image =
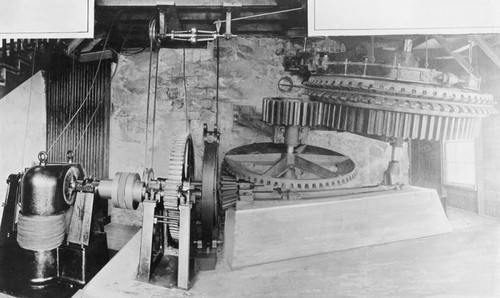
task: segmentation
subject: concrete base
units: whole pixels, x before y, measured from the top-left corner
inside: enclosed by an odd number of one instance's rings
[[[288,201],[268,201],[238,202],[236,209],[229,209],[226,214],[225,233],[225,256],[231,268],[237,268],[342,250],[434,235],[450,232],[451,229],[436,191],[432,189],[410,187],[404,190],[359,194],[327,199]]]

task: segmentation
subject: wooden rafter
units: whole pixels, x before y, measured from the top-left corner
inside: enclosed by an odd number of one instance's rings
[[[437,40],[441,45],[446,52],[452,56],[455,60],[466,72],[470,73],[471,67],[470,63],[464,58],[462,56],[455,52],[450,43],[441,35],[434,35],[433,38]]]
[[[471,41],[475,42],[488,57],[491,61],[495,63],[496,66],[500,68],[500,58],[497,54],[481,36],[477,35],[470,35],[469,38]]]

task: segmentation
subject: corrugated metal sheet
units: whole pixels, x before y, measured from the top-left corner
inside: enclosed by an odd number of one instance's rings
[[[110,74],[111,61],[103,60],[99,65],[99,61],[87,63],[75,63],[49,71],[47,75],[47,86],[46,90],[47,96],[47,146],[50,162],[65,162],[67,150],[75,150],[75,162],[81,163],[89,175],[96,178],[107,178],[108,174],[109,140]],[[74,115],[74,119],[70,121]]]

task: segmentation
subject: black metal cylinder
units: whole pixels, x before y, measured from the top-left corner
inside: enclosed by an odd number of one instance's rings
[[[68,165],[56,165],[36,166],[27,170],[22,180],[21,205],[21,213],[25,215],[51,215],[59,213],[67,209],[69,206],[64,199],[64,192],[65,190],[64,181],[68,171],[72,168],[72,165],[66,164]]]
[[[71,190],[76,179],[83,179],[83,168],[76,164],[50,164],[31,167],[25,172],[21,184],[21,205],[19,221],[23,228],[18,231],[18,243],[24,249],[26,266],[26,278],[33,283],[44,283],[57,278],[57,248],[64,239],[64,228],[47,226],[52,224],[54,218],[60,218],[74,201],[74,194]],[[58,225],[64,225],[64,221],[56,221]],[[45,217],[48,224],[42,224]],[[41,224],[34,224],[39,220]]]

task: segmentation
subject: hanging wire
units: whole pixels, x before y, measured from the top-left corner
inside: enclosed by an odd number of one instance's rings
[[[23,150],[22,154],[21,167],[22,168],[24,164],[25,152],[26,148],[28,131],[29,127],[29,123],[31,111],[32,96],[33,86],[33,80],[35,67],[36,53],[38,42],[39,41],[37,41],[34,48],[33,55],[32,69],[31,73],[30,84],[29,98],[28,103],[28,109],[26,122],[24,138]]]
[[[473,75],[473,71],[475,70],[473,67],[473,56],[474,46],[474,42],[470,41],[469,42],[469,49],[468,56],[469,64],[469,73]]]
[[[159,59],[159,49],[157,49],[156,54],[156,63],[155,84],[154,92],[153,109],[153,117],[152,138],[152,146],[151,161],[150,168],[152,168],[154,163],[155,143],[155,130],[156,114],[157,94],[158,79]]]
[[[219,40],[217,37],[216,44],[216,100],[216,125],[217,129],[219,125],[219,71],[220,57],[220,53]]]
[[[79,146],[88,129],[92,123],[93,120],[97,113],[97,112],[102,104],[102,102],[99,102],[90,119],[87,123],[82,134],[81,135],[74,149],[73,150],[74,153],[76,153]]]
[[[371,62],[372,64],[375,63],[376,59],[375,58],[375,36],[371,36]]]
[[[184,98],[185,118],[185,125],[186,133],[189,133],[190,131],[190,123],[188,115],[188,105],[187,92],[186,73],[186,52],[184,47],[183,49],[183,80],[184,94]]]
[[[305,8],[302,7],[298,7],[300,8],[295,8],[284,10],[271,12],[258,14],[247,16],[235,18],[231,19],[231,22],[247,19],[253,18],[257,18],[259,17],[272,15],[284,13],[301,10]],[[229,21],[227,20],[218,20],[213,23],[225,23]]]
[[[478,52],[476,47],[475,46],[473,55],[474,63],[474,68],[476,72],[477,76],[480,76],[480,73],[478,63]]]
[[[88,129],[92,123],[93,119],[94,119],[97,112],[103,103],[102,99],[98,104],[93,113],[90,119],[87,123],[83,132],[73,150],[73,152],[76,152],[80,144]],[[118,58],[115,69],[114,69],[112,74],[109,80],[108,85],[107,87],[111,86],[111,84],[117,72],[119,60],[119,55]]]
[[[149,22],[149,26],[150,38],[149,37],[150,45],[149,66],[148,77],[147,99],[146,116],[146,120],[145,141],[144,162],[144,166],[145,168],[147,164],[148,148],[148,144],[149,124],[149,120],[150,98],[151,83],[152,63],[152,57],[154,49],[153,48],[153,38],[151,38],[151,32],[155,31],[156,25],[156,21],[157,20],[153,19]]]
[[[427,69],[429,65],[428,60],[428,37],[426,34],[425,39],[425,68]]]
[[[91,86],[85,97],[84,101],[82,102],[77,110],[73,115],[60,133],[57,137],[52,143],[46,152],[50,153],[50,152],[57,142],[63,135],[69,127],[83,107],[89,99],[89,96],[93,89],[95,84],[96,79],[99,73],[105,50],[115,21],[117,17],[121,14],[122,10],[120,10],[114,17],[111,24],[107,34],[99,60],[97,69],[95,73],[92,81]],[[78,144],[74,147],[78,147]]]

